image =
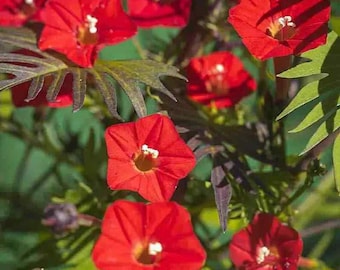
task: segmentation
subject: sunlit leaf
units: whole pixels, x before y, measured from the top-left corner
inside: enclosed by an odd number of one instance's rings
[[[329,116],[326,121],[322,123],[316,131],[309,140],[305,148],[301,154],[303,154],[309,151],[310,150],[322,141],[327,138],[328,135],[334,132],[338,129],[340,128],[340,110],[337,111],[337,112]]]
[[[306,114],[300,124],[290,132],[299,132],[309,127],[314,124],[320,124],[316,131],[309,140],[306,147],[301,154],[305,153],[317,145],[329,135],[338,129],[340,125],[339,111],[340,97],[340,79],[338,75],[340,71],[338,60],[340,56],[340,40],[338,36],[335,32],[331,32],[328,36],[326,44],[315,49],[303,53],[302,57],[309,60],[298,65],[280,74],[279,77],[288,78],[295,78],[308,77],[308,82],[298,93],[289,104],[276,119],[281,119],[297,109],[313,101],[316,103]]]
[[[334,174],[337,192],[340,193],[340,133],[336,138],[334,142],[333,151],[333,158]]]
[[[323,118],[328,116],[336,111],[339,104],[340,106],[340,97],[338,93],[334,93],[336,94],[331,95],[323,102],[317,103],[314,107],[300,123],[299,125],[292,130],[289,131],[293,133],[299,132],[307,128]],[[338,98],[337,105],[337,106],[334,106],[334,99],[335,99]]]

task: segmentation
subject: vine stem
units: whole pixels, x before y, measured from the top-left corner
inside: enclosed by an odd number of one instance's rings
[[[101,220],[93,216],[85,214],[78,214],[78,224],[84,226],[88,227],[95,226],[101,226],[102,222]]]
[[[303,257],[300,257],[298,261],[298,266],[300,267],[307,268],[311,268],[315,269],[319,264],[315,259],[311,259]]]
[[[281,105],[279,104],[284,104],[288,96],[288,92],[290,85],[290,79],[276,77],[276,101],[275,99],[276,104]],[[276,76],[282,72],[290,68],[292,63],[292,56],[290,55],[288,56],[278,57],[274,58],[274,66],[275,74]]]
[[[282,78],[277,77],[277,75],[291,67],[292,61],[292,55],[287,56],[279,57],[274,58],[274,68],[276,79],[276,92],[274,104],[279,107],[280,112],[283,107],[284,107],[288,96],[288,92],[290,87],[290,79]],[[286,166],[286,138],[285,133],[284,122],[280,121],[277,128],[277,132],[281,141],[280,148],[280,159]]]
[[[321,233],[325,231],[331,230],[336,228],[340,228],[340,219],[335,219],[337,220],[331,220],[314,226],[306,229],[300,232],[300,234],[303,238],[313,236],[313,235]]]
[[[147,54],[143,47],[140,43],[138,37],[134,37],[131,39],[135,48],[139,55],[143,60],[148,59]]]

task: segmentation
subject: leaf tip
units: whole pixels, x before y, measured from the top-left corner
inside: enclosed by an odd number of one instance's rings
[[[288,133],[293,134],[293,133],[297,133],[303,130],[301,129],[294,128],[294,129],[288,131]]]
[[[76,107],[78,108],[73,108],[72,111],[74,113],[78,112],[80,109],[80,107]]]
[[[286,113],[285,115],[282,111],[275,119],[277,121],[281,120],[282,118],[286,116]]]

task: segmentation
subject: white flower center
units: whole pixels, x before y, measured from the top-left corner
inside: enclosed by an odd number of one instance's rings
[[[90,16],[92,15],[87,15],[86,18],[86,20],[88,24],[89,31],[92,35],[93,34],[97,32],[97,28],[96,25],[98,21],[98,19],[94,17]]]
[[[161,252],[162,252],[162,248],[163,249],[161,244],[159,242],[155,242],[153,243],[149,243],[149,246],[148,251],[149,255],[156,255]]]
[[[281,28],[288,26],[292,27],[296,27],[295,23],[292,21],[292,17],[290,16],[283,16],[285,17],[280,17],[278,20],[279,24],[283,27]]]
[[[30,5],[34,5],[34,0],[25,0],[25,2],[24,0],[25,4]]]
[[[151,155],[152,157],[153,158],[157,158],[159,155],[159,151],[155,149],[148,147],[149,146],[145,144],[143,145],[142,146],[142,151],[144,155]]]
[[[261,247],[258,251],[258,253],[256,259],[257,263],[260,264],[263,262],[264,262],[265,258],[270,255],[270,250],[265,246]]]
[[[220,73],[224,72],[224,66],[221,64],[217,64],[215,67],[216,71]]]

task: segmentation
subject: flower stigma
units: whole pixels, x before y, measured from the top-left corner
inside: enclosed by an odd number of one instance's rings
[[[278,18],[275,22],[271,23],[267,30],[267,34],[280,41],[284,41],[289,39],[295,35],[296,31],[296,25],[293,21],[292,17],[288,15]]]
[[[144,155],[151,155],[153,159],[154,158],[157,158],[159,154],[159,151],[152,148],[149,148],[148,145],[144,144],[142,146],[142,150]]]
[[[24,0],[25,4],[30,5],[34,5],[34,0],[25,0],[25,2]]]
[[[220,73],[224,72],[224,66],[221,64],[217,64],[215,67],[216,71]]]
[[[288,26],[292,27],[296,27],[296,26],[294,22],[292,22],[292,17],[290,16],[283,16],[285,17],[280,17],[278,20],[278,21],[282,26],[283,27]]]
[[[163,249],[162,245],[158,242],[145,242],[143,243],[138,243],[135,247],[133,251],[134,256],[138,262],[144,265],[151,265],[159,261],[161,253]]]
[[[98,19],[88,14],[86,17],[84,25],[78,27],[77,40],[78,40],[80,44],[86,45],[90,45],[95,44],[98,42],[98,31],[97,27]]]
[[[157,159],[159,155],[159,151],[150,147],[146,144],[143,144],[141,148],[141,152],[135,156],[134,161],[135,165],[140,171],[145,172],[152,170],[156,165],[156,159]]]
[[[227,82],[225,78],[226,71],[225,67],[221,64],[216,64],[209,72],[205,81],[205,85],[207,90],[207,92],[213,93],[217,95],[226,95],[228,92],[229,88]]]
[[[154,256],[162,252],[162,248],[163,249],[161,244],[159,242],[155,242],[153,243],[149,243],[149,255],[153,255]]]
[[[87,15],[86,18],[86,20],[88,24],[89,31],[92,35],[93,34],[97,33],[97,29],[96,25],[98,21],[98,19],[97,18],[90,16],[92,15]]]
[[[260,264],[264,262],[266,257],[270,255],[270,250],[265,246],[261,247],[258,251],[257,258],[256,256],[256,261],[259,265]]]

